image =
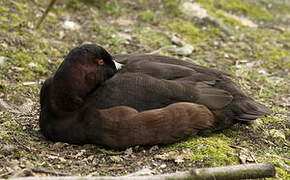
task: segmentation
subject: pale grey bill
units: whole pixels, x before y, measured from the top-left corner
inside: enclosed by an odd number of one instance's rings
[[[120,70],[122,67],[124,65],[113,60],[114,63],[117,70]]]

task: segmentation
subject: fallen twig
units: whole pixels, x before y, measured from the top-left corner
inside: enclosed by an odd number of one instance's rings
[[[230,166],[211,168],[207,168],[193,169],[189,171],[184,172],[180,172],[168,174],[148,176],[124,176],[114,177],[110,176],[86,177],[75,176],[59,177],[29,177],[17,178],[14,180],[72,180],[76,179],[89,180],[134,180],[161,180],[172,179],[172,180],[176,179],[199,180],[228,180],[249,179],[262,178],[271,177],[275,177],[275,167],[270,163],[254,163],[252,164],[244,164],[240,165]]]
[[[38,29],[43,21],[46,17],[49,12],[52,8],[56,1],[57,0],[51,0],[45,11],[38,22],[36,26],[36,29]]]
[[[42,173],[54,175],[59,176],[70,176],[70,174],[66,173],[49,170],[40,168],[31,168],[32,171],[36,173]]]

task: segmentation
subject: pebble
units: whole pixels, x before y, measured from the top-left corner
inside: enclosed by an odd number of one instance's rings
[[[202,8],[198,3],[184,2],[181,9],[183,13],[190,17],[196,17],[202,19],[209,16],[206,9]]]
[[[161,164],[160,167],[162,169],[166,168],[168,166],[165,164]]]
[[[9,58],[4,56],[0,56],[0,66],[4,65],[4,64]]]
[[[186,43],[183,41],[178,37],[174,35],[171,37],[171,42],[179,46],[182,46]]]
[[[76,23],[72,21],[70,21],[68,20],[64,22],[63,27],[66,29],[72,30],[76,30],[80,29],[80,26]]]
[[[186,44],[186,45],[182,47],[175,50],[175,52],[179,55],[187,56],[191,54],[192,53],[194,48],[192,48],[194,47],[188,44]]]

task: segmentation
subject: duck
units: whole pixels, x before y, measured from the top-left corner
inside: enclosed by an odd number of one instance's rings
[[[246,123],[271,114],[271,110],[263,105],[256,102],[250,97],[244,94],[241,90],[231,79],[231,75],[220,71],[168,56],[141,54],[122,54],[112,55],[101,46],[94,44],[85,44],[74,48],[70,51],[54,74],[43,83],[40,93],[40,109],[39,124],[41,133],[48,139],[55,142],[64,142],[74,144],[94,144],[111,148],[124,148],[139,145],[154,145],[175,143],[190,136],[207,134],[229,128],[237,123]]]

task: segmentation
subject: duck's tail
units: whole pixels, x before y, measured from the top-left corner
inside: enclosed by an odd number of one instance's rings
[[[221,110],[216,110],[212,111],[214,114],[216,118],[215,125],[213,129],[212,127],[212,132],[221,130],[226,129],[237,123],[247,123],[252,121],[258,118],[261,118],[271,114],[271,110],[263,105],[260,104],[256,102],[252,99],[248,97],[243,96],[238,100],[236,99],[234,103],[229,104],[228,107]]]
[[[247,99],[242,99],[241,101],[237,102],[236,106],[237,106],[234,110],[234,111],[236,115],[236,120],[241,121],[250,121],[254,120],[258,118],[264,117],[272,113],[270,109],[265,106],[260,104],[256,102],[250,98],[245,98]]]

